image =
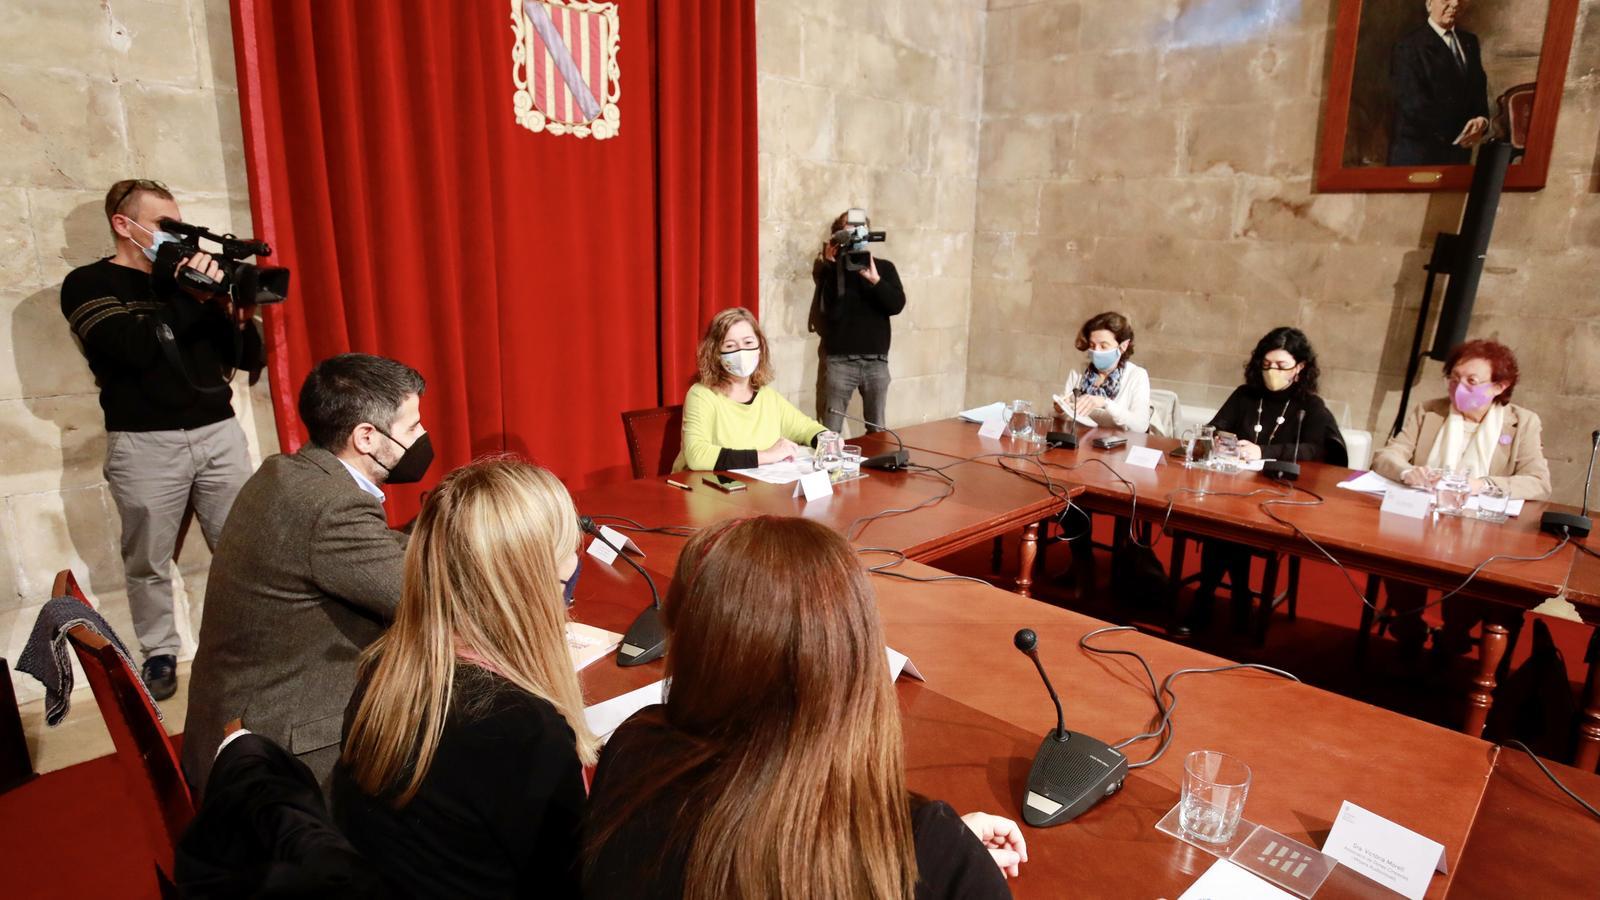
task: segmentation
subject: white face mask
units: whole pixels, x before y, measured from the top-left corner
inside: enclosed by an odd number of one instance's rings
[[[731,375],[740,378],[748,377],[756,371],[760,360],[760,349],[740,349],[721,353],[721,360],[724,367]]]

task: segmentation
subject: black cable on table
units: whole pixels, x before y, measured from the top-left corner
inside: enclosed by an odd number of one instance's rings
[[[607,524],[614,522],[619,522],[625,524],[612,525],[616,530],[643,533],[658,533],[681,537],[690,537],[700,529],[692,526],[682,525],[656,526],[646,526],[627,516],[608,514],[601,514],[588,517],[597,522],[605,520]]]
[[[928,583],[958,580],[969,581],[989,587],[994,587],[990,582],[976,577],[952,574],[937,576],[915,576],[890,570],[909,560],[903,551],[884,547],[856,547],[856,553],[882,553],[891,555],[896,558],[886,563],[866,567],[869,573],[911,581]]]
[[[1600,811],[1571,790],[1559,779],[1529,747],[1519,740],[1512,739],[1504,742],[1504,746],[1514,746],[1526,753],[1554,785],[1598,819],[1600,819]]]

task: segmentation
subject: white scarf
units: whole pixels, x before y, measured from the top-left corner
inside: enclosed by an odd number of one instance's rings
[[[1469,443],[1466,437],[1465,418],[1453,405],[1427,457],[1426,465],[1431,468],[1465,472],[1471,479],[1488,477],[1495,452],[1504,426],[1505,406],[1499,403],[1492,403]]]

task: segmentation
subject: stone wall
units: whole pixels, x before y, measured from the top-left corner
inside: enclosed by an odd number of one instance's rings
[[[819,341],[807,328],[812,296],[811,264],[834,217],[851,205],[868,208],[874,227],[889,232],[878,254],[897,263],[909,297],[906,310],[893,320],[892,386],[888,414],[891,424],[908,424],[951,414],[964,397],[982,71],[984,0],[835,0],[805,4],[781,0],[757,0],[760,177],[760,304],[778,372],[777,387],[809,414],[815,410]]]
[[[227,0],[0,0],[0,33],[6,37],[0,68],[0,301],[0,514],[0,651],[14,661],[58,570],[72,566],[121,636],[132,642],[118,549],[119,525],[102,473],[106,437],[95,384],[59,310],[58,286],[69,269],[112,253],[112,241],[102,208],[108,185],[124,177],[155,177],[173,188],[186,219],[248,234],[250,225]],[[277,450],[265,378],[254,390],[237,390],[235,401],[255,458]],[[197,619],[208,556],[198,528],[189,529],[180,554],[179,608]],[[38,682],[18,675],[15,682],[23,698],[39,695]]]
[[[1019,397],[1045,402],[1083,357],[1070,346],[1078,325],[1095,312],[1118,308],[1136,323],[1137,361],[1150,369],[1155,386],[1175,390],[1189,404],[1216,406],[1240,379],[1240,368],[1255,339],[1284,323],[1306,329],[1322,358],[1323,394],[1346,425],[1386,434],[1397,408],[1429,248],[1437,230],[1455,230],[1463,195],[1315,194],[1312,179],[1333,22],[1332,0],[1038,2],[992,0],[989,6],[966,402]],[[1548,185],[1538,193],[1505,194],[1470,333],[1498,339],[1518,350],[1523,374],[1516,398],[1543,416],[1557,499],[1577,503],[1600,402],[1600,297],[1593,274],[1600,229],[1600,153],[1595,114],[1600,98],[1600,1],[1582,0]],[[1443,395],[1440,366],[1427,364],[1418,397]]]

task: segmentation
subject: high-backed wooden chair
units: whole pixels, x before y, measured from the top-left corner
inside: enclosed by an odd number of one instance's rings
[[[150,850],[163,896],[175,896],[173,873],[175,844],[194,815],[193,799],[179,763],[179,757],[148,696],[139,686],[138,677],[108,639],[79,624],[68,630],[68,638],[84,670],[115,747],[128,790],[139,817],[139,829]],[[52,596],[69,596],[90,605],[70,570],[64,570],[56,575]]]
[[[637,479],[669,474],[682,445],[683,406],[677,405],[622,412],[621,416],[628,447],[633,477]]]

